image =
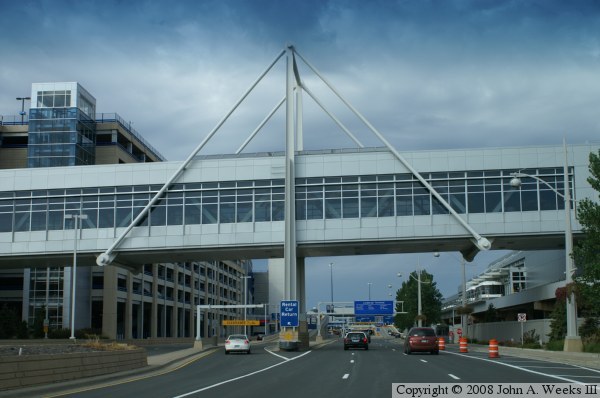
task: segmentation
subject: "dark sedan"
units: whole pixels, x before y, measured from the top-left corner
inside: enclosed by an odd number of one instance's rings
[[[344,338],[344,350],[348,350],[350,348],[363,348],[368,351],[369,343],[368,338],[365,332],[348,332]]]

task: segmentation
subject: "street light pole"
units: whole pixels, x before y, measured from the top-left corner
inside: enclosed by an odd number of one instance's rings
[[[421,291],[421,270],[418,270],[418,280],[417,278],[418,286],[418,327],[422,327],[422,318],[421,320],[422,310]]]
[[[331,291],[330,289],[331,295],[331,305],[333,306],[334,299],[333,292],[333,262],[331,262],[330,264],[329,262],[330,272],[330,277]]]
[[[21,117],[21,125],[25,124],[24,123],[24,117],[26,113],[24,110],[24,104],[25,100],[29,100],[32,98],[28,97],[18,97],[15,99],[22,102],[22,108],[20,113]]]
[[[573,243],[573,234],[571,220],[571,199],[568,166],[568,155],[567,151],[566,140],[563,138],[564,158],[563,173],[565,194],[561,194],[556,188],[552,187],[549,183],[538,177],[524,173],[518,172],[511,174],[512,178],[510,182],[511,186],[518,188],[521,186],[521,177],[527,177],[532,178],[546,185],[558,195],[564,199],[565,223],[565,286],[568,294],[566,302],[567,332],[565,337],[563,350],[573,352],[582,352],[582,342],[577,330],[577,310],[576,299],[574,293],[569,291],[570,286],[573,282],[573,274],[575,270],[574,262],[572,257]]]
[[[81,220],[87,219],[87,214],[65,214],[65,219],[74,219],[74,239],[73,262],[72,280],[71,299],[71,334],[70,339],[75,339],[75,322],[76,284],[77,258],[78,236],[78,232],[80,231],[82,222]]]
[[[241,276],[244,280],[244,334],[247,335],[247,324],[246,326],[247,318],[247,296],[248,298],[247,289],[247,283],[249,278],[253,278],[250,276]]]
[[[366,283],[368,284],[368,299],[371,300],[371,287],[372,283],[370,282]]]

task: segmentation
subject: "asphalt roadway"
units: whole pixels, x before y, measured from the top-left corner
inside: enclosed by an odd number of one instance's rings
[[[566,353],[555,353],[539,350],[528,350],[500,347],[500,358],[489,360],[486,346],[469,346],[469,353],[458,353],[458,346],[450,344],[437,356],[427,355],[407,355],[402,353],[401,340],[384,337],[373,338],[369,351],[355,350],[343,351],[340,338],[333,337],[319,344],[312,342],[309,352],[280,352],[275,341],[253,342],[253,353],[249,355],[223,355],[223,346],[210,346],[199,350],[188,345],[148,346],[148,366],[142,369],[32,388],[0,392],[0,397],[112,397],[220,397],[263,397],[272,393],[290,398],[297,397],[356,397],[391,396],[390,388],[392,383],[406,382],[417,383],[445,382],[476,383],[600,383],[600,359],[598,354]]]

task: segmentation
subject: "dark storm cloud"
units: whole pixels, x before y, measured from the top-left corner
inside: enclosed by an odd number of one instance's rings
[[[17,115],[21,106],[14,98],[29,94],[32,82],[78,81],[97,98],[99,112],[117,112],[170,160],[183,160],[227,112],[287,42],[291,42],[391,143],[401,150],[559,144],[565,135],[570,143],[599,140],[598,104],[600,59],[600,1],[533,0],[509,1],[485,0],[388,0],[319,0],[89,1],[19,1],[1,0],[0,115]],[[228,122],[203,153],[232,153],[284,94],[284,67],[279,64]],[[305,149],[352,147],[352,142],[306,97],[305,102]],[[382,145],[328,90],[300,61],[302,79],[366,146]],[[283,150],[283,118],[279,113],[250,146],[247,151]],[[381,267],[381,286],[389,273],[394,280],[397,266],[414,269],[415,258],[401,265],[401,256],[368,258],[374,267]],[[340,258],[360,274],[365,258]],[[327,267],[314,266],[311,277],[327,279]],[[449,285],[439,285],[444,293],[454,292],[458,283],[449,276]],[[315,289],[314,301],[321,301]]]

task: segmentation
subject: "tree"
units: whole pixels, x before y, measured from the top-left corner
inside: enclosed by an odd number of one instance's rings
[[[5,304],[0,310],[0,339],[7,339],[15,337],[17,330],[18,320],[16,312]]]
[[[600,315],[600,203],[587,198],[585,198],[577,203],[577,216],[585,237],[576,245],[573,255],[577,269],[574,279],[576,284],[575,289],[578,294],[578,303],[587,317]],[[593,189],[600,193],[600,150],[597,154],[591,153],[589,156],[589,166],[590,176],[587,180]]]
[[[550,326],[550,332],[548,335],[550,341],[559,341],[564,339],[566,335],[567,331],[566,306],[567,292],[566,288],[557,288],[555,292],[556,301],[554,309],[550,316],[552,320]]]
[[[396,309],[398,313],[404,310],[408,314],[397,314],[395,318],[395,324],[401,330],[407,329],[417,324],[418,308],[418,271],[413,271],[407,281],[403,282],[401,288],[397,291],[396,298],[397,302],[402,302],[404,304],[398,303]],[[442,295],[437,288],[437,284],[433,280],[433,275],[421,270],[421,290],[422,312],[423,325],[429,325],[437,323],[441,320],[441,315]]]
[[[498,312],[496,308],[495,308],[493,304],[489,304],[488,309],[484,312],[483,317],[483,322],[497,322],[499,319]]]

